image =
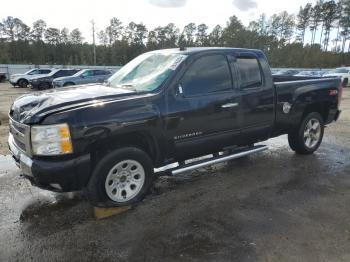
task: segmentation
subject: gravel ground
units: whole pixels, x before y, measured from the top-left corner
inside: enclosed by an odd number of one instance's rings
[[[326,129],[323,143],[317,152],[310,156],[297,156],[289,148],[285,136],[270,140],[266,143],[270,150],[249,157],[220,164],[172,178],[165,177],[158,179],[150,195],[139,205],[131,211],[103,220],[95,221],[92,215],[92,209],[81,194],[56,194],[31,187],[26,180],[22,179],[10,156],[0,156],[0,261],[240,261],[258,261],[275,262],[304,261],[311,262],[350,261],[350,94],[349,89],[344,92],[342,104],[343,112],[339,121]]]
[[[9,153],[7,148],[8,126],[8,112],[11,105],[16,98],[26,93],[31,92],[28,88],[21,88],[15,87],[17,88],[11,87],[13,86],[8,83],[0,83],[0,155],[10,154]]]

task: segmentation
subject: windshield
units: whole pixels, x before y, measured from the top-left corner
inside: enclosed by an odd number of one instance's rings
[[[31,75],[36,74],[38,70],[36,69],[32,69],[24,73],[26,75]]]
[[[170,74],[187,56],[179,54],[171,53],[157,53],[146,53],[139,56],[134,59],[124,66],[109,79],[108,84],[109,86],[117,88],[122,88],[140,92],[152,91],[158,88],[167,78]]]
[[[347,73],[350,71],[348,69],[344,68],[338,68],[333,72],[336,73]]]
[[[46,75],[48,76],[52,76],[59,71],[61,70],[54,70],[52,71],[48,74]]]

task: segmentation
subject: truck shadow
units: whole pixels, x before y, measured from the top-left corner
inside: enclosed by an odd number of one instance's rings
[[[92,209],[82,193],[73,193],[57,194],[45,191],[41,191],[26,201],[23,206],[20,216],[20,221],[27,230],[44,234],[44,235],[72,227],[73,226],[88,220],[92,220]]]

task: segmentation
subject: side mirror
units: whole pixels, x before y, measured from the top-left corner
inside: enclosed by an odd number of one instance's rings
[[[347,78],[345,78],[342,83],[342,87],[347,87],[348,83],[349,83],[349,79]]]

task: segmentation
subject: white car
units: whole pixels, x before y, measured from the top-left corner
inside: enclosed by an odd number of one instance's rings
[[[325,77],[339,77],[342,79],[342,83],[346,78],[348,82],[348,87],[350,85],[349,80],[350,82],[350,67],[343,67],[339,68],[336,68],[335,70],[324,75],[322,76]]]
[[[36,69],[32,69],[23,74],[12,74],[10,77],[9,81],[15,88],[15,86],[19,86],[23,88],[28,86],[29,82],[29,80],[38,76],[38,75],[43,76],[48,74],[52,72],[54,70],[52,69],[42,69],[34,68]]]

